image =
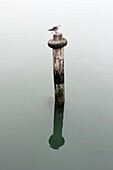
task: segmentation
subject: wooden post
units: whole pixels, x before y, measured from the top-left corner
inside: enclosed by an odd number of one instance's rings
[[[68,45],[67,44],[67,40],[64,38],[63,37],[62,33],[57,33],[59,34],[53,34],[53,39],[49,40],[48,42],[48,46],[53,49],[53,67],[54,83],[55,97],[55,101],[60,104],[64,103],[64,76],[64,46]]]

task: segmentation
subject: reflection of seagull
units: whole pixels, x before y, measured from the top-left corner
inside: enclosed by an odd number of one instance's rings
[[[48,31],[52,31],[52,34],[54,31],[57,35],[57,32],[59,28],[60,27],[62,26],[58,25],[56,26],[52,27],[54,28],[48,29]]]

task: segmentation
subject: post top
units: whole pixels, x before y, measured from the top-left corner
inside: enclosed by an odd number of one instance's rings
[[[64,38],[63,37],[62,33],[56,33],[58,34],[53,34],[53,39],[50,39],[48,42],[48,46],[51,48],[55,49],[62,48],[67,45],[67,40]]]
[[[63,36],[62,33],[57,33],[59,34],[53,34],[53,39],[54,41],[58,41],[62,40]]]

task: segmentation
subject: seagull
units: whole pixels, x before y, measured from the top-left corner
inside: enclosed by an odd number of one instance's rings
[[[54,31],[56,35],[59,28],[60,26],[61,28],[61,25],[57,25],[57,26],[52,27],[54,28],[48,29],[48,31],[52,31],[52,34]]]

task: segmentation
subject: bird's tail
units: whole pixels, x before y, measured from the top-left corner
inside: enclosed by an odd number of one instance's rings
[[[52,29],[48,29],[48,31],[52,31]]]

